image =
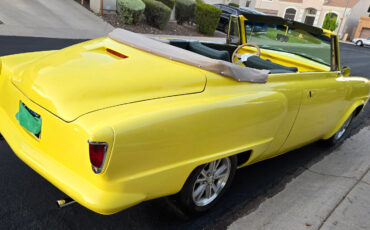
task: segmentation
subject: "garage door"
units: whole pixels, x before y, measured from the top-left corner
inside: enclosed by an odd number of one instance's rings
[[[366,38],[370,37],[370,28],[363,28],[360,34],[360,38]]]

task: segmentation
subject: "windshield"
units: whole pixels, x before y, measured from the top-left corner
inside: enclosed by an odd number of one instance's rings
[[[290,53],[306,58],[319,62],[326,65],[330,66],[331,62],[331,53],[330,38],[323,36],[317,36],[303,30],[297,29],[292,29],[282,25],[270,25],[262,23],[256,23],[245,21],[245,29],[247,42],[255,43],[263,49],[268,49]]]

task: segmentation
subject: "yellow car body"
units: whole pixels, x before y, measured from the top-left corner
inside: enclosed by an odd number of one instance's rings
[[[143,201],[173,194],[179,192],[190,174],[197,166],[225,157],[240,154],[247,154],[247,161],[240,161],[238,167],[243,167],[284,153],[321,139],[329,139],[353,112],[359,113],[369,99],[370,85],[368,80],[360,77],[344,77],[340,69],[332,71],[327,67],[312,61],[266,50],[261,52],[263,56],[273,58],[281,63],[292,62],[299,68],[300,72],[285,74],[270,74],[266,83],[240,82],[206,70],[167,59],[120,43],[110,38],[100,38],[69,47],[59,51],[37,52],[1,57],[0,94],[0,132],[19,158],[70,197],[89,209],[102,214],[113,214]],[[40,138],[36,138],[21,126],[16,118],[20,101],[42,117],[42,129]],[[108,146],[105,162],[101,173],[96,174],[91,169],[88,141],[106,142]],[[123,53],[130,58],[122,59],[106,52],[107,47]],[[242,52],[249,52],[247,47]]]

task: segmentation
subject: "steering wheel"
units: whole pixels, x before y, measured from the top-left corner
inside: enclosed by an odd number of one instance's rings
[[[233,53],[232,58],[232,63],[238,64],[247,60],[248,58],[249,57],[254,55],[259,57],[261,53],[260,48],[257,44],[248,42],[238,46]],[[246,53],[242,55],[237,53],[242,48],[246,46],[251,46],[255,48],[256,48],[256,52],[252,54]],[[238,60],[236,61],[235,62],[235,57],[238,57]]]

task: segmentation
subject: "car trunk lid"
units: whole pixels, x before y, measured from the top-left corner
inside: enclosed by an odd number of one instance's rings
[[[146,100],[186,94],[198,93],[203,91],[206,83],[206,77],[199,69],[126,46],[107,38],[103,38],[83,43],[52,53],[29,64],[12,75],[12,82],[17,88],[30,99],[65,121],[72,121],[84,114],[109,107]]]

